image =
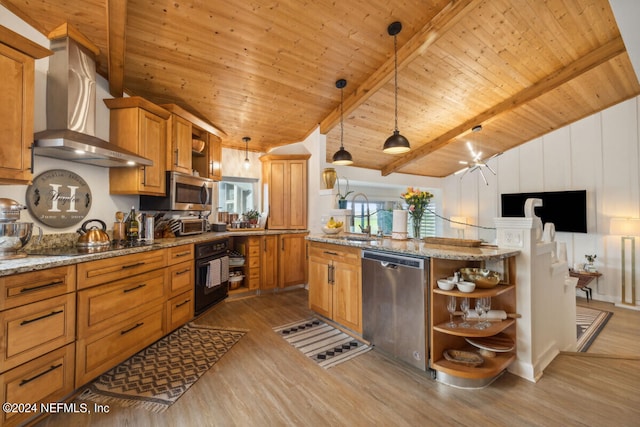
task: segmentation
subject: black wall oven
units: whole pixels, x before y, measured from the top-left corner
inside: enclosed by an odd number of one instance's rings
[[[223,300],[228,296],[229,258],[228,254],[229,244],[228,239],[223,239],[203,243],[195,244],[195,314],[198,315],[215,304]]]

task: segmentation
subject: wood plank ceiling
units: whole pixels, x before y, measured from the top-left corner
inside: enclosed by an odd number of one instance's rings
[[[108,79],[114,97],[124,92],[142,96],[157,104],[175,103],[224,130],[223,146],[244,149],[242,136],[251,136],[251,151],[263,151],[304,140],[318,125],[327,138],[327,162],[340,145],[340,91],[334,86],[339,77],[348,80],[344,92],[344,146],[354,156],[355,166],[380,170],[383,175],[395,172],[441,177],[460,170],[459,160],[471,160],[465,142],[469,140],[484,159],[639,94],[640,85],[633,70],[607,0],[425,0],[421,1],[353,0],[338,2],[331,0],[260,0],[232,2],[217,0],[70,0],[55,2],[40,0],[0,0],[1,4],[45,34],[67,21],[100,48],[98,71]],[[381,146],[394,129],[394,43],[386,28],[396,20],[404,26],[398,37],[398,129],[411,142],[412,150],[405,155],[383,155]],[[483,125],[483,132],[470,132],[477,123]]]

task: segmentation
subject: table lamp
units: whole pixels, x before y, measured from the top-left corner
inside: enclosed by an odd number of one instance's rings
[[[635,236],[640,236],[640,218],[612,218],[610,225],[610,235],[621,235],[621,267],[622,271],[621,286],[621,304],[635,306],[636,302],[635,275]],[[630,254],[631,270],[631,279],[629,284],[626,283],[626,244],[628,240],[630,242],[631,256]],[[627,302],[627,285],[631,290],[631,301]]]
[[[450,218],[450,225],[452,229],[456,229],[458,233],[458,238],[464,239],[464,230],[466,226],[467,221],[467,217],[458,216],[454,216]]]

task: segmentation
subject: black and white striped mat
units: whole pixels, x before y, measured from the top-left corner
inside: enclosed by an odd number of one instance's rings
[[[611,312],[594,309],[581,306],[576,306],[577,347],[576,345],[577,352],[586,352],[597,336],[604,327],[613,313]]]
[[[275,332],[286,340],[286,341],[322,367],[326,369],[330,368],[353,358],[370,350],[370,346],[337,329],[318,319],[312,318],[305,320],[274,328]]]

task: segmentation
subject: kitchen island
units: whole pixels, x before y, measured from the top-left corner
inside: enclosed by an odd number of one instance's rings
[[[492,309],[503,310],[508,313],[516,313],[516,291],[515,258],[521,251],[490,246],[469,247],[426,243],[422,241],[368,237],[363,235],[346,234],[342,235],[307,235],[309,243],[309,305],[312,310],[370,341],[382,351],[420,369],[433,368],[437,380],[457,386],[473,388],[487,386],[515,360],[516,320],[511,317],[495,323],[485,330],[447,326],[449,315],[446,309],[448,298],[455,298],[456,308],[463,297],[469,297],[473,308],[475,300],[482,297],[491,297]],[[476,289],[468,294],[455,289],[444,291],[437,287],[436,280],[448,277],[465,267],[489,269],[500,274],[500,283],[489,289]],[[503,352],[489,354],[479,366],[467,366],[459,360],[448,360],[446,354],[463,351],[476,353],[478,349],[468,343],[468,338],[486,338],[498,336],[513,343],[513,347]],[[423,275],[407,275],[407,268],[395,263],[394,256],[424,259]],[[362,262],[363,253],[380,253],[379,261]]]

